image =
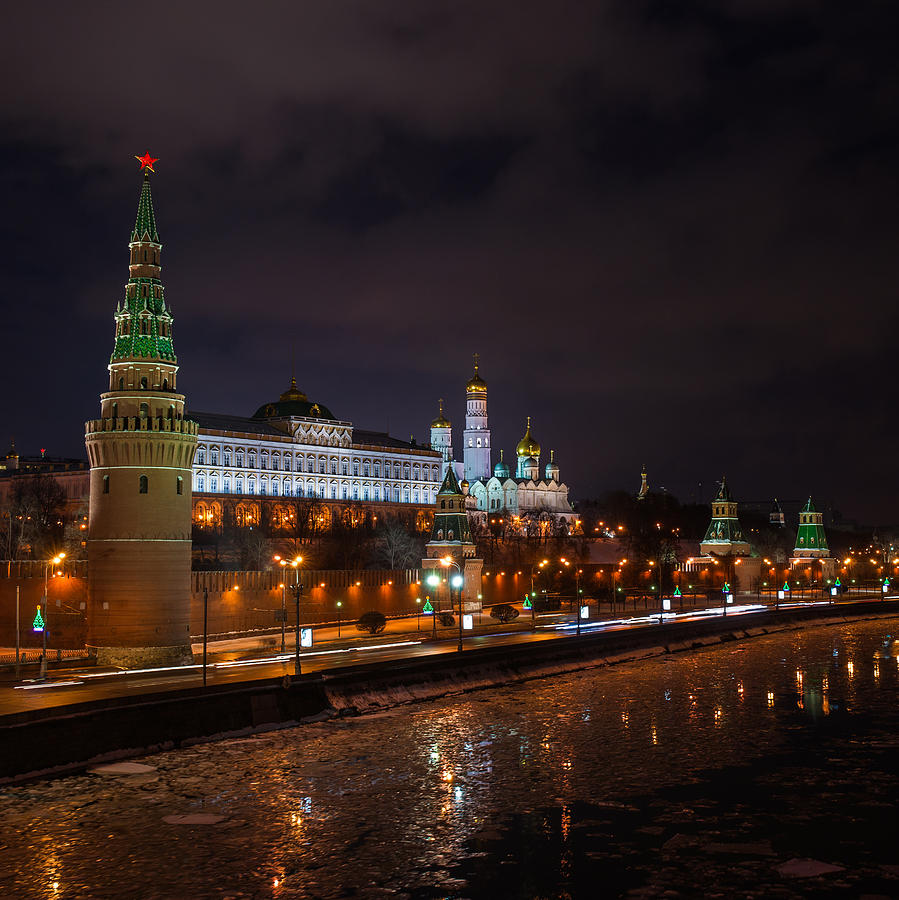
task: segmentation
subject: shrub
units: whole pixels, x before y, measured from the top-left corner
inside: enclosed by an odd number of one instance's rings
[[[493,607],[490,612],[491,618],[495,619],[501,623],[506,623],[513,620],[519,616],[519,612],[517,608],[508,604],[500,604]]]
[[[387,622],[385,615],[379,611],[370,611],[365,613],[361,616],[356,624],[357,630],[368,633],[373,635],[382,633],[385,629]]]

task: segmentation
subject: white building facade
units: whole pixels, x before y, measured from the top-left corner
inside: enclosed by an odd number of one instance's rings
[[[195,493],[260,497],[313,498],[330,501],[385,502],[403,504],[433,504],[442,479],[440,452],[380,433],[355,429],[351,422],[336,419],[326,407],[308,401],[294,381],[277,402],[264,405],[251,418],[196,412],[189,413],[199,424],[198,444],[193,466],[193,489]]]

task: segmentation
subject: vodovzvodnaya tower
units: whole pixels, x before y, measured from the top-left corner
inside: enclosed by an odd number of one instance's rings
[[[151,157],[140,158],[144,175],[134,230],[131,237],[129,274],[124,297],[115,311],[115,343],[109,365],[109,389],[100,395],[101,417],[85,423],[86,445],[90,467],[90,505],[88,551],[88,644],[98,648],[98,662],[128,666],[190,661],[191,468],[197,441],[198,424],[184,419],[184,395],[177,392],[177,367],[172,338],[172,316],[164,298],[160,261],[161,249],[150,190]]]

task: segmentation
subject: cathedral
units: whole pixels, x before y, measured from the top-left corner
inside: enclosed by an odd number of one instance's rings
[[[525,533],[557,532],[570,534],[578,530],[578,520],[568,499],[568,486],[561,481],[554,451],[550,451],[549,459],[541,470],[540,461],[542,448],[531,432],[531,420],[528,416],[525,434],[515,448],[515,467],[513,472],[500,449],[500,460],[491,466],[491,441],[487,411],[487,385],[479,372],[479,358],[475,355],[474,373],[466,386],[466,413],[461,464],[454,459],[451,422],[446,418],[441,399],[438,416],[431,422],[431,448],[441,454],[443,474],[452,466],[467,498],[466,504],[471,519],[485,526],[490,515],[505,515]]]

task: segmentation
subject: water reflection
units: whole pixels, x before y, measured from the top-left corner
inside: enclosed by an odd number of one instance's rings
[[[797,729],[810,728],[848,703],[866,711],[894,708],[899,670],[883,660],[899,656],[899,645],[877,623],[804,631],[801,636],[771,636],[709,650],[534,681],[451,698],[374,717],[315,724],[244,740],[197,746],[152,757],[159,779],[144,785],[79,776],[0,792],[0,816],[8,874],[0,873],[0,897],[115,896],[116,885],[158,871],[158,896],[206,896],[205,885],[222,882],[245,896],[299,896],[311,874],[316,895],[365,894],[374,880],[387,892],[451,896],[474,894],[452,884],[451,867],[522,809],[554,809],[546,828],[561,839],[554,863],[564,874],[577,864],[577,803],[626,804],[630,798],[684,783],[711,766],[741,765],[758,754],[776,753]],[[194,834],[162,824],[164,816],[203,809],[209,802],[227,818],[217,829]]]

